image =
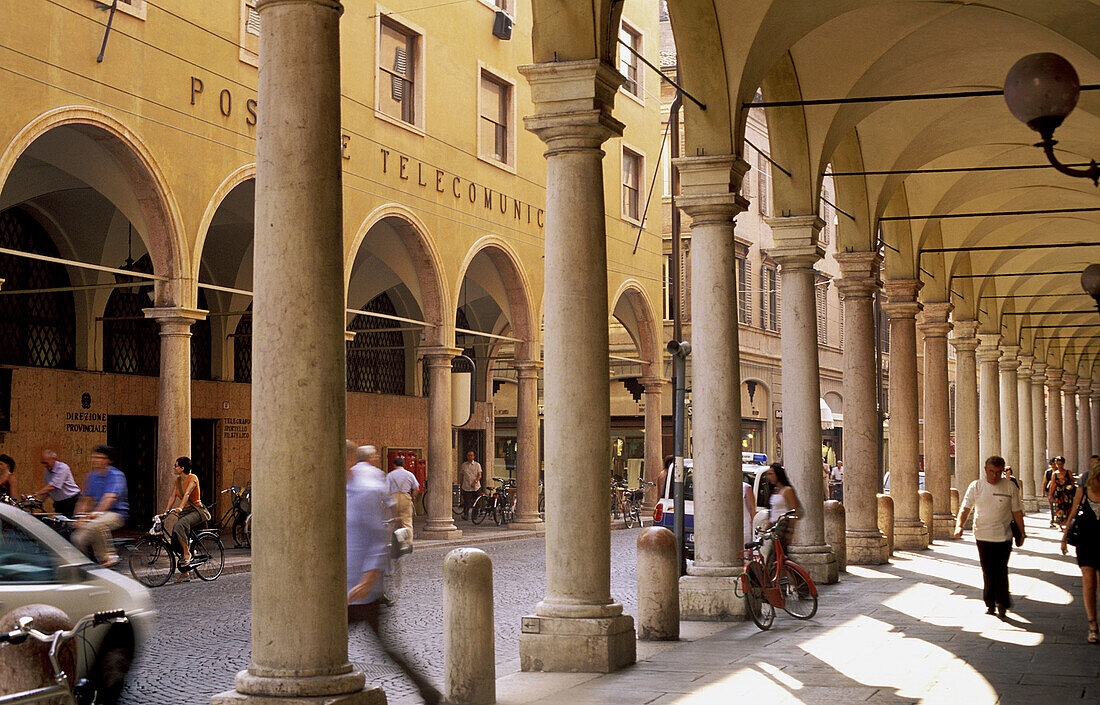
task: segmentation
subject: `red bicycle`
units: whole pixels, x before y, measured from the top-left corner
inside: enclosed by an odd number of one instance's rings
[[[818,593],[815,584],[803,568],[787,558],[779,537],[783,534],[789,522],[797,516],[793,510],[781,516],[775,523],[759,531],[759,540],[747,544],[741,555],[744,561],[744,568],[739,581],[740,591],[744,593],[748,613],[753,622],[762,630],[768,630],[773,623],[776,607],[799,619],[810,619],[816,614],[818,603]],[[772,550],[766,560],[761,550],[766,540],[771,542]]]

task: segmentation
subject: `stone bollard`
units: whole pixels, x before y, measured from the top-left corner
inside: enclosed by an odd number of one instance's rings
[[[887,544],[886,549],[887,557],[893,554],[894,550],[894,506],[892,497],[889,494],[877,494],[878,518],[878,525],[880,530],[886,538]]]
[[[452,551],[446,557],[443,568],[444,639],[445,661],[444,675],[446,700],[457,705],[490,705],[496,701],[492,562],[484,551],[474,548],[460,548]]]
[[[919,504],[919,517],[922,523],[924,523],[928,532],[929,544],[931,544],[934,537],[933,527],[934,507],[934,501],[932,493],[926,490],[922,490],[918,492]]]
[[[839,571],[846,571],[847,554],[846,547],[846,518],[844,506],[840,501],[830,500],[824,502],[824,525],[826,542],[832,549],[837,559]]]
[[[950,509],[952,516],[958,516],[960,500],[960,494],[958,489],[954,487],[950,489]]]
[[[49,645],[28,638],[21,646],[0,648],[0,694],[30,690],[54,684],[53,671],[48,657]],[[64,612],[52,606],[41,604],[31,604],[16,608],[0,617],[0,631],[7,632],[16,629],[20,618],[28,616],[34,619],[33,627],[37,630],[46,633],[72,628],[73,623]],[[74,674],[74,649],[65,648],[60,651],[60,664],[67,674]]]
[[[640,533],[637,540],[638,612],[637,628],[639,640],[677,640],[679,636],[680,617],[679,610],[679,573],[676,555],[676,543],[674,534],[665,527],[649,527]]]

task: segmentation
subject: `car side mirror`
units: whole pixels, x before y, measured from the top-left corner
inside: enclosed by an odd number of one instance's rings
[[[85,568],[79,565],[63,565],[58,568],[57,573],[57,577],[59,582],[67,584],[75,584],[83,582],[88,579],[88,574]]]

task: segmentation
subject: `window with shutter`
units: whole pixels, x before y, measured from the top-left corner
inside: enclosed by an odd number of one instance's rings
[[[757,200],[760,214],[765,216],[769,215],[769,184],[770,166],[763,153],[758,153],[758,169]]]
[[[479,108],[480,112],[479,129],[479,148],[481,156],[506,164],[513,163],[510,145],[512,138],[511,106],[512,102],[512,84],[483,69],[481,70]]]
[[[843,298],[841,298],[839,304],[839,346],[843,351],[845,340],[845,306]]]
[[[416,105],[418,57],[419,34],[399,24],[389,15],[380,17],[380,53],[378,61],[379,79],[378,109],[382,114],[411,125],[418,125],[419,117]]]
[[[642,172],[642,156],[624,146],[622,150],[622,217],[635,221],[640,221],[642,214],[641,194]]]
[[[828,279],[819,277],[815,287],[817,328],[817,337],[819,345],[827,345],[828,340],[827,329],[827,309]]]

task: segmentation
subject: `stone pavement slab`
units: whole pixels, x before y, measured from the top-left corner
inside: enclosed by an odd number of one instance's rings
[[[1086,620],[1081,602],[1081,577],[1073,557],[1058,554],[1058,536],[1048,528],[1045,513],[1027,516],[1029,538],[1024,547],[1015,549],[1010,564],[1010,582],[1015,605],[1004,622],[986,613],[981,598],[981,575],[973,540],[938,541],[927,551],[897,553],[888,566],[852,566],[837,585],[822,586],[819,612],[812,621],[799,622],[780,612],[771,631],[761,633],[751,622],[726,625],[683,623],[686,639],[653,647],[640,641],[638,665],[608,675],[498,672],[498,702],[503,705],[713,705],[737,702],[778,704],[861,703],[972,705],[1055,705],[1100,704],[1100,646],[1085,644]],[[416,701],[400,698],[398,705]]]

